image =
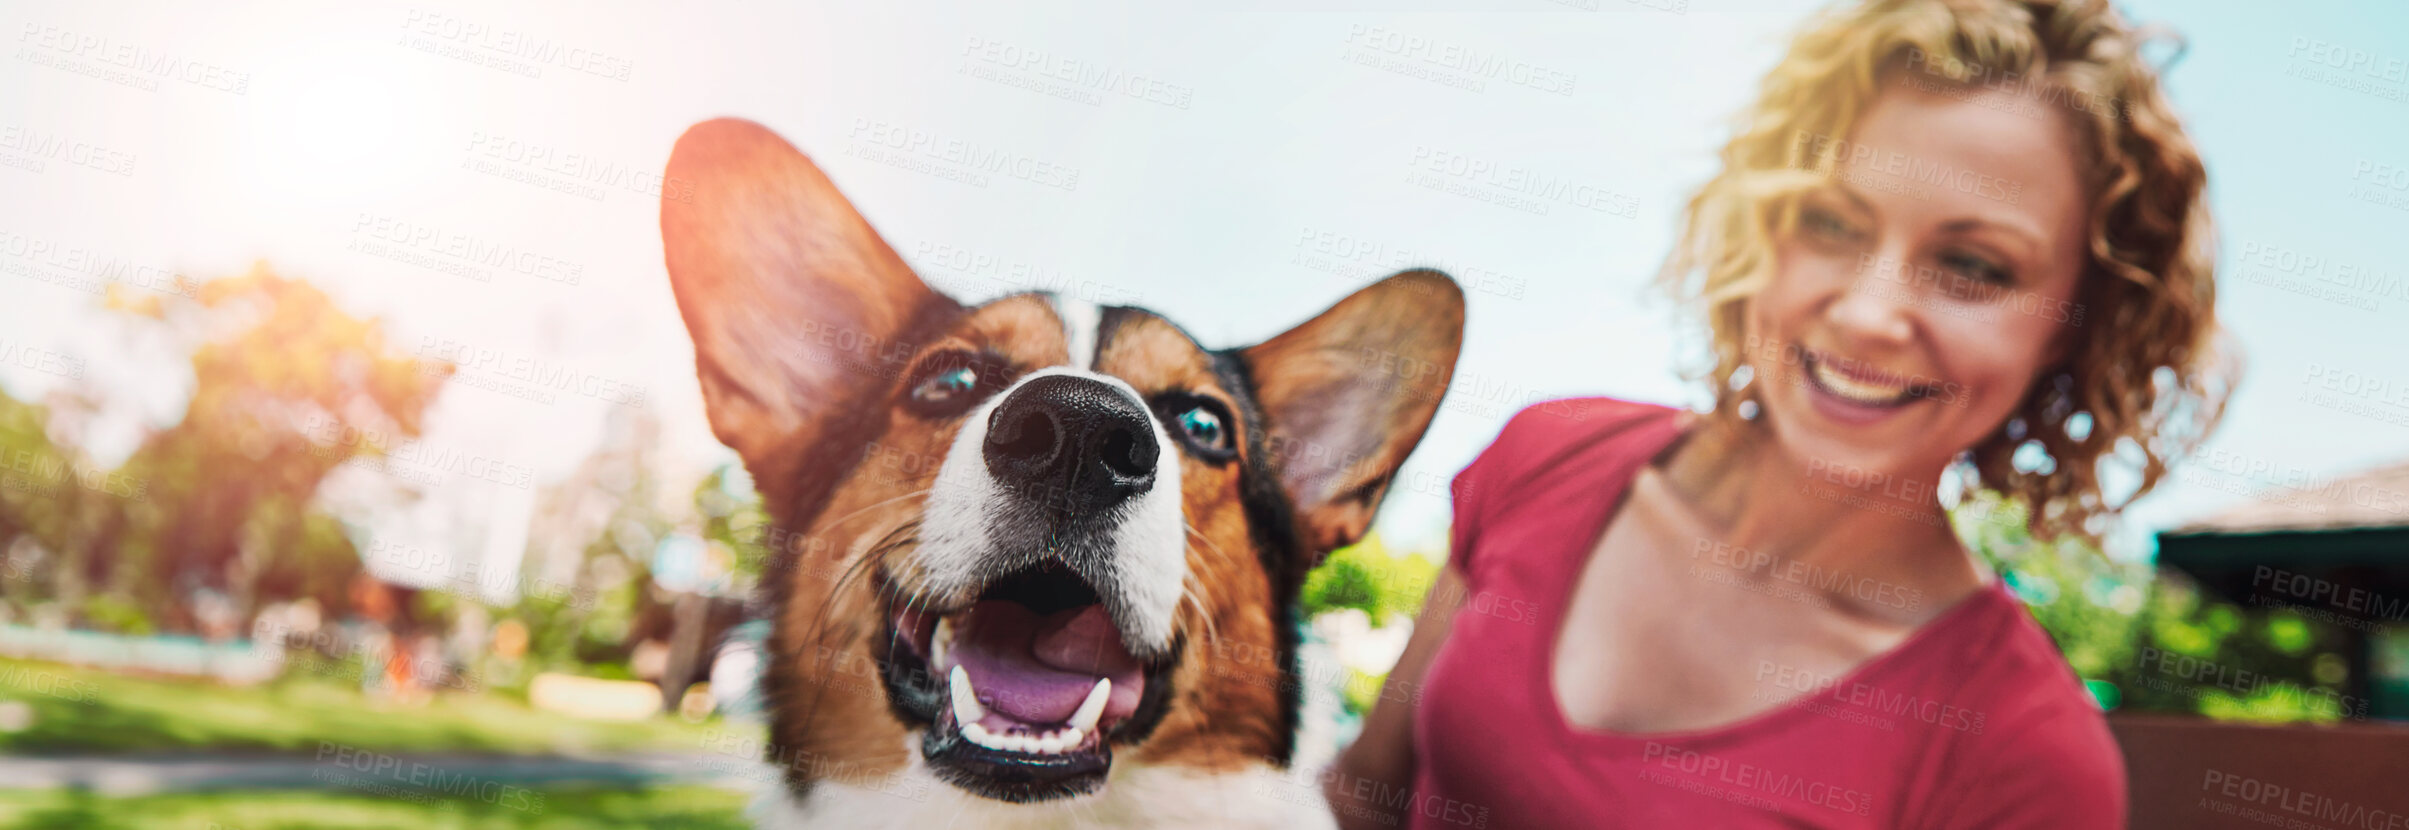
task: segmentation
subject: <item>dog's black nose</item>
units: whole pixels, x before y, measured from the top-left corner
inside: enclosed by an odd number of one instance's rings
[[[998,483],[1029,498],[1076,515],[1103,511],[1147,490],[1152,484],[1159,450],[1147,412],[1124,392],[1097,380],[1069,375],[1050,375],[1027,382],[1011,393],[991,414],[983,450],[984,460]]]

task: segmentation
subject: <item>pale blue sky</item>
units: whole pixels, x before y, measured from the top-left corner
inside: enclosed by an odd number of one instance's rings
[[[897,247],[939,284],[982,299],[1029,278],[1160,309],[1213,346],[1260,340],[1324,307],[1374,269],[1433,261],[1492,290],[1475,290],[1460,383],[1381,519],[1393,535],[1427,540],[1447,520],[1443,485],[1522,400],[1590,392],[1677,403],[1671,318],[1641,287],[1668,247],[1673,209],[1708,174],[1723,127],[1813,3],[1502,0],[1507,12],[1379,11],[1433,3],[1322,2],[1305,12],[1044,4],[1010,11],[985,3],[940,11],[828,2],[690,8],[628,3],[242,4],[161,10],[105,3],[17,3],[1,14],[0,125],[0,157],[44,162],[0,167],[0,327],[7,346],[77,356],[128,413],[100,427],[100,451],[122,455],[143,426],[173,419],[191,380],[165,344],[137,340],[58,276],[98,260],[231,275],[258,258],[329,287],[351,309],[385,316],[404,349],[479,350],[642,389],[667,418],[664,447],[689,472],[729,458],[703,426],[688,346],[661,269],[653,175],[686,124],[724,114],[763,121],[815,156]],[[2250,355],[2251,372],[2214,447],[2241,474],[2172,485],[2134,511],[2135,534],[2212,511],[2279,477],[2246,464],[2324,475],[2409,456],[2409,428],[2301,401],[2320,377],[2409,385],[2409,267],[2401,267],[2409,188],[2409,148],[2409,82],[2389,68],[2409,56],[2409,15],[2397,5],[2137,3],[2125,7],[2191,38],[2168,84],[2210,165],[2223,236],[2220,310]],[[610,402],[566,393],[547,403],[462,384],[440,403],[429,445],[559,477],[598,441]],[[513,549],[529,492],[436,469],[435,499],[412,512],[364,511],[362,528],[379,538],[450,549]],[[2307,256],[2371,272],[2376,285],[2324,300],[2239,278],[2244,243],[2278,260]],[[1526,205],[1499,205],[1445,191],[1455,163],[1566,184]],[[872,151],[895,135],[1057,171],[963,182],[960,167],[908,148],[903,167]],[[464,264],[442,250],[389,241],[414,227],[480,249],[500,246],[531,255],[535,273]],[[2367,55],[2366,90],[2343,89],[2286,70],[2354,50]],[[38,398],[61,379],[9,359],[0,388]],[[1456,54],[1507,66],[1492,78],[1462,73]],[[1080,81],[1100,73],[1125,82],[1101,91]],[[161,55],[178,61],[180,77],[152,73]]]

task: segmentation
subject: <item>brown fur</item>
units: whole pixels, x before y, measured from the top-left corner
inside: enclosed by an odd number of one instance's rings
[[[925,492],[961,424],[889,416],[874,446],[833,495],[819,522],[804,536],[813,548],[834,552],[830,567],[798,569],[790,575],[789,600],[776,621],[780,642],[808,644],[807,659],[784,665],[795,672],[775,686],[796,690],[816,716],[792,722],[776,743],[800,750],[804,759],[840,759],[875,775],[890,774],[908,763],[906,728],[889,713],[872,648],[890,613],[868,577],[866,558],[878,543],[916,522]],[[959,348],[1000,353],[1024,370],[1065,363],[1068,356],[1060,321],[1042,299],[1032,296],[1007,297],[973,311],[923,350],[933,352]],[[916,582],[909,557],[891,555],[885,559],[903,585]]]

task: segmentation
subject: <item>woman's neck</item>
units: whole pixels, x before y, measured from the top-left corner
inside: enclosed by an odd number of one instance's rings
[[[1900,607],[1884,599],[1906,590],[1934,601],[1918,605],[1932,614],[1985,583],[1983,568],[1963,549],[1931,485],[1866,485],[1863,479],[1821,474],[1779,449],[1764,424],[1697,418],[1688,428],[1690,433],[1655,466],[1672,494],[1695,520],[1718,537],[1712,542],[1733,547],[1722,561],[1758,564],[1746,570],[1771,578],[1804,579],[1805,586],[1825,594],[1836,607],[1853,609],[1871,616],[1899,616]]]

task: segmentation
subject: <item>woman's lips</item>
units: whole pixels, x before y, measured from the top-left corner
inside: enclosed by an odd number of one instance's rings
[[[1894,405],[1904,402],[1916,389],[1916,385],[1901,376],[1840,360],[1836,361],[1826,356],[1810,352],[1805,355],[1809,376],[1827,390],[1853,403],[1874,406]]]
[[[1844,372],[1830,365],[1816,353],[1806,351],[1803,372],[1810,401],[1826,417],[1839,422],[1862,425],[1887,419],[1911,403],[1925,398],[1923,387],[1899,380],[1894,376],[1862,372]]]

